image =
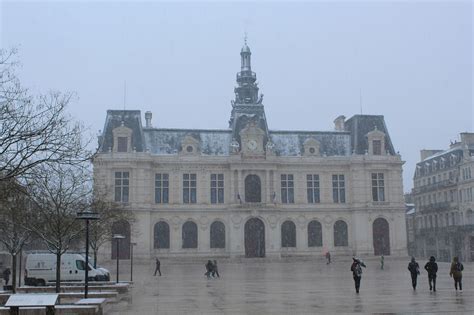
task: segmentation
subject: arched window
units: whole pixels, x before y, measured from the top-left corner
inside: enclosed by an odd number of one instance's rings
[[[308,247],[321,247],[322,245],[322,227],[321,223],[315,220],[312,221],[308,223]]]
[[[112,236],[118,234],[126,237],[123,239],[112,239],[111,250],[112,248],[112,259],[117,259],[117,243],[118,241],[119,259],[130,259],[130,248],[131,230],[129,222],[124,220],[120,220],[113,223],[112,228]]]
[[[284,247],[296,247],[296,228],[295,224],[291,221],[288,220],[283,223],[281,227],[281,246]]]
[[[188,221],[183,224],[182,231],[182,248],[197,248],[198,241],[197,226],[194,222],[190,221]]]
[[[225,226],[222,222],[218,221],[216,221],[211,224],[210,231],[210,247],[213,248],[225,248]]]
[[[248,175],[245,179],[245,202],[261,202],[261,185],[260,178],[256,175]]]
[[[157,223],[156,223],[154,227],[154,248],[157,249],[169,249],[170,247],[170,234],[169,227],[168,223],[164,222],[165,221],[161,221]]]
[[[473,225],[474,223],[474,219],[473,210],[469,209],[468,209],[466,213],[466,218],[467,222],[466,223],[470,225]]]
[[[340,220],[339,220],[335,222],[334,227],[334,246],[348,246],[348,230],[347,225],[344,221]]]
[[[374,255],[378,256],[379,255],[390,255],[390,237],[389,224],[387,220],[383,218],[377,218],[373,223],[373,239]]]

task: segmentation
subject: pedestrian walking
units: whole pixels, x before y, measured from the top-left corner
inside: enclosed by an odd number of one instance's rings
[[[211,274],[213,270],[213,262],[212,264],[211,260],[207,260],[209,261],[205,264],[206,269],[206,273],[205,274],[207,277],[207,279],[210,279]]]
[[[385,269],[384,268],[384,256],[382,253],[381,258],[381,262],[380,260],[381,264],[381,270]]]
[[[11,272],[9,268],[6,268],[3,272],[3,278],[5,282],[5,286],[7,286],[9,282]]]
[[[330,264],[331,262],[331,256],[329,251],[327,251],[325,257],[326,255],[327,264]]]
[[[159,273],[159,276],[163,275],[161,273],[161,272],[160,268],[161,264],[160,260],[156,257],[156,266],[154,274],[155,277],[157,272]]]
[[[454,281],[455,289],[457,292],[458,288],[458,283],[459,285],[459,290],[462,291],[462,272],[464,268],[462,263],[460,262],[459,261],[458,257],[454,257],[451,265],[450,272],[450,276],[453,277]]]
[[[212,272],[212,276],[215,277],[217,275],[218,278],[220,278],[219,271],[218,273],[217,261],[215,260],[213,261]]]
[[[435,260],[436,260],[434,256],[431,256],[429,260],[424,267],[428,273],[429,287],[431,292],[432,289],[435,293],[436,291],[436,280],[438,268],[437,262],[436,264]]]
[[[410,272],[411,277],[412,281],[412,286],[414,290],[416,290],[417,282],[417,278],[420,273],[419,268],[419,264],[416,262],[415,257],[412,256],[411,259],[410,263],[408,265],[408,269]]]
[[[356,293],[359,293],[361,279],[362,273],[362,267],[366,268],[366,265],[360,260],[354,257],[353,258],[353,262],[351,266],[351,270],[353,274],[353,277],[355,285]]]

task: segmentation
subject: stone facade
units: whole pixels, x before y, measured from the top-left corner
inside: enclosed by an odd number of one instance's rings
[[[328,249],[332,254],[359,255],[406,255],[405,208],[402,183],[402,161],[392,145],[383,116],[357,115],[346,121],[344,115],[335,119],[335,131],[283,131],[269,130],[262,101],[263,95],[259,96],[255,73],[251,71],[250,50],[245,43],[241,53],[242,68],[238,75],[228,130],[201,130],[156,128],[152,126],[150,112],[145,113],[146,125],[142,127],[140,110],[108,110],[104,130],[99,139],[99,152],[94,160],[95,188],[106,191],[111,200],[123,203],[124,207],[136,214],[136,220],[131,227],[124,223],[116,226],[116,231],[127,235],[121,246],[124,253],[128,253],[130,239],[137,244],[133,251],[137,257],[170,256],[270,257],[322,255]]]
[[[415,222],[415,255],[425,257],[434,256],[441,261],[450,261],[455,255],[466,261],[474,261],[474,218],[473,214],[474,204],[473,200],[474,180],[474,133],[461,133],[461,141],[452,143],[448,150],[421,150],[421,160],[417,165],[415,173],[413,195],[416,207]]]

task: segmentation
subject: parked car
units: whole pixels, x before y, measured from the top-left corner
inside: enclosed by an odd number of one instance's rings
[[[56,255],[49,253],[29,253],[26,259],[25,274],[25,285],[45,285],[49,282],[56,282]],[[85,259],[82,255],[73,253],[66,253],[61,256],[61,266],[60,270],[61,274],[61,281],[84,281],[86,264]],[[110,278],[108,270],[102,270],[94,269],[92,265],[89,263],[88,274],[89,281],[108,281]]]

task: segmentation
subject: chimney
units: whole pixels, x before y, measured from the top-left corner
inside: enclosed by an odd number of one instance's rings
[[[148,112],[145,112],[146,128],[150,128],[152,127],[151,122],[152,117],[152,113],[151,111],[147,111]]]
[[[424,160],[429,157],[437,153],[439,153],[443,151],[444,150],[431,150],[423,149],[421,150],[420,151],[420,156],[421,160]]]
[[[334,120],[335,128],[336,131],[343,131],[345,130],[344,126],[345,122],[345,118],[347,118],[343,115],[340,115]]]

